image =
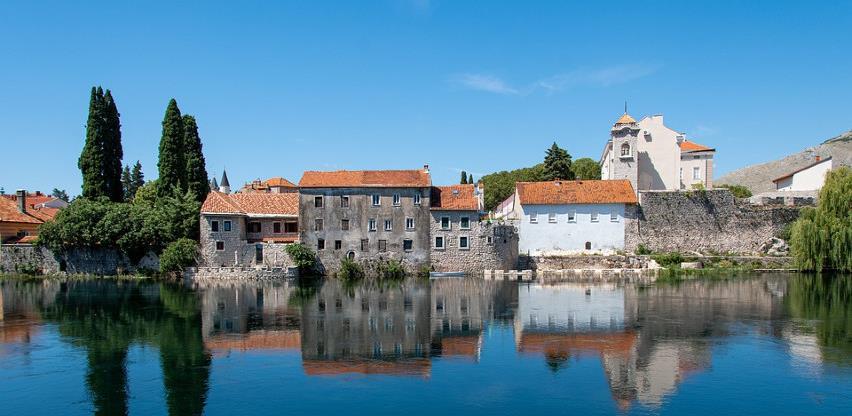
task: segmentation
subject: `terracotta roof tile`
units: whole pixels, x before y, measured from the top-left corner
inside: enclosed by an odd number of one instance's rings
[[[275,177],[269,179],[265,181],[265,185],[269,187],[296,187],[296,185],[286,179],[282,177]]]
[[[479,211],[479,203],[474,191],[474,185],[469,185],[461,185],[443,186],[431,187],[431,193],[430,202],[432,210],[454,210]]]
[[[683,140],[679,145],[682,152],[692,152],[711,151],[715,151],[715,149],[693,142],[687,140]]]
[[[623,124],[631,124],[636,123],[636,121],[633,117],[626,113],[624,113],[615,123],[616,125]]]
[[[39,224],[52,219],[58,211],[58,209],[52,208],[42,208],[36,209],[31,206],[27,208],[27,213],[21,213],[18,209],[16,201],[8,198],[0,198],[0,221],[5,222],[13,222]]]
[[[614,203],[637,204],[637,198],[631,184],[628,180],[584,180],[580,181],[521,182],[516,184],[521,204],[539,205],[560,204],[587,204]]]
[[[298,186],[309,188],[342,187],[431,187],[431,179],[429,173],[424,170],[380,170],[352,171],[343,170],[339,171],[305,171]]]
[[[209,193],[200,212],[209,213],[255,215],[267,215],[298,216],[298,193],[248,193],[226,194],[214,191]]]

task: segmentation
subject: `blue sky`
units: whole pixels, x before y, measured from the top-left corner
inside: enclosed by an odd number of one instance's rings
[[[176,98],[182,111],[197,116],[210,174],[227,167],[232,186],[259,177],[282,176],[297,182],[303,170],[409,168],[431,164],[434,184],[457,182],[459,169],[481,174],[537,164],[553,140],[577,157],[598,158],[611,126],[627,100],[633,116],[662,113],[670,127],[686,132],[691,139],[717,148],[717,173],[784,156],[852,128],[852,2],[602,2],[514,2],[383,0],[372,2],[149,2],[3,2],[0,6],[0,184],[8,193],[17,188],[48,191],[56,186],[78,195],[81,181],[76,164],[84,140],[89,88],[97,84],[113,90],[121,115],[125,163],[141,162],[147,178],[154,178],[163,115],[169,98]]]

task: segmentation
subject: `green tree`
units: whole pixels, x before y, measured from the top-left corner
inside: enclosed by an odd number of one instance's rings
[[[474,179],[472,174],[468,174],[467,183],[468,184],[475,184]]]
[[[144,178],[144,174],[142,170],[142,166],[138,159],[131,171],[130,176],[131,194],[131,198],[133,198],[138,190],[145,184]]]
[[[842,167],[828,173],[824,184],[819,194],[819,202],[816,208],[802,208],[799,219],[792,225],[790,244],[792,253],[800,270],[818,271],[832,269],[847,272],[852,271],[852,168]]]
[[[601,170],[599,164],[590,158],[581,158],[574,161],[571,165],[571,169],[574,175],[574,178],[578,180],[597,180],[601,179]]]
[[[461,171],[461,178],[459,183],[462,184],[467,184],[467,174],[465,171]]]
[[[128,167],[126,164],[122,171],[121,178],[122,185],[124,193],[124,197],[125,201],[129,201],[132,199],[131,188],[132,184],[131,183],[131,174],[129,165]]]
[[[203,202],[210,190],[210,186],[206,169],[205,159],[202,150],[202,145],[195,118],[190,115],[183,115],[184,143],[186,166],[186,188],[194,197],[199,202]]]
[[[103,173],[106,186],[107,196],[112,201],[119,202],[124,199],[124,189],[121,182],[123,150],[121,142],[120,117],[117,107],[110,91],[107,89],[103,98],[104,126],[103,145]]]
[[[546,151],[546,155],[544,161],[546,180],[574,180],[574,174],[572,170],[572,163],[571,156],[568,152],[561,148],[554,142],[551,147]]]
[[[105,156],[103,145],[107,131],[105,123],[104,95],[101,87],[92,87],[89,106],[89,110],[86,128],[86,138],[84,146],[78,161],[78,166],[82,174],[82,196],[86,198],[95,199],[99,197],[109,195],[108,188],[104,174]]]
[[[167,245],[160,257],[160,271],[163,273],[181,273],[186,267],[190,267],[195,265],[197,261],[198,249],[198,245],[196,241],[185,238],[181,238]]]
[[[484,201],[486,210],[492,210],[498,205],[514,193],[516,182],[533,182],[546,180],[545,175],[545,169],[543,164],[538,164],[532,167],[517,169],[510,171],[503,171],[490,174],[484,176],[480,179],[485,190]]]
[[[64,189],[61,190],[57,188],[53,188],[51,195],[55,198],[60,199],[67,202],[69,201],[69,197]]]
[[[183,120],[175,99],[171,99],[168,105],[162,125],[162,135],[159,148],[158,172],[159,170],[158,187],[160,196],[166,196],[177,190],[178,191],[185,189],[186,169],[186,162],[184,146],[184,133]]]

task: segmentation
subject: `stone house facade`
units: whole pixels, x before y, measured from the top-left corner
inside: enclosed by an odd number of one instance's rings
[[[429,214],[431,178],[427,166],[420,170],[410,170],[305,172],[299,184],[299,219],[300,241],[317,253],[319,271],[326,274],[335,274],[345,256],[365,266],[369,273],[376,264],[393,259],[402,262],[410,272],[430,263]]]
[[[285,245],[298,240],[298,193],[250,193],[228,194],[214,191],[208,195],[201,209],[200,230],[201,266],[252,266],[285,267],[292,265],[284,250]]]
[[[473,185],[433,186],[431,193],[431,219],[430,223],[431,245],[431,258],[432,270],[438,272],[464,272],[471,275],[480,273],[486,269],[496,269],[505,270],[514,269],[517,261],[518,245],[518,237],[513,226],[494,223],[490,220],[482,221],[482,198]]]

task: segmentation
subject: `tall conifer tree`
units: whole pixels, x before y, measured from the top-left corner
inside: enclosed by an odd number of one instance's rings
[[[185,187],[184,183],[185,179],[186,161],[184,151],[184,135],[183,120],[175,99],[171,99],[168,105],[162,125],[162,135],[159,147],[159,154],[158,169],[159,173],[158,192],[161,196],[171,195],[174,190],[183,191]]]
[[[84,147],[78,160],[78,166],[81,171],[83,179],[82,188],[82,194],[84,198],[94,199],[109,195],[104,173],[105,157],[103,145],[106,128],[104,120],[104,95],[101,87],[92,87],[90,99],[89,111],[86,129],[86,138]]]
[[[202,145],[198,130],[197,123],[194,117],[190,115],[183,115],[184,140],[185,160],[186,164],[185,177],[186,188],[198,202],[203,202],[210,191],[210,186],[206,169],[205,159],[202,150]]]
[[[121,184],[122,182],[124,200],[129,202],[132,198],[132,189],[130,169],[126,164],[122,171],[121,176]]]
[[[106,189],[106,195],[111,201],[121,202],[124,198],[124,189],[121,182],[123,150],[121,142],[120,119],[120,115],[110,90],[106,90],[103,100],[104,123],[103,148],[104,159],[103,172]]]
[[[465,171],[461,171],[460,185],[461,184],[467,184],[467,174]]]
[[[142,172],[142,167],[141,163],[137,160],[131,171],[130,177],[133,191],[133,195],[135,195],[136,191],[140,188],[145,184],[143,170]]]

